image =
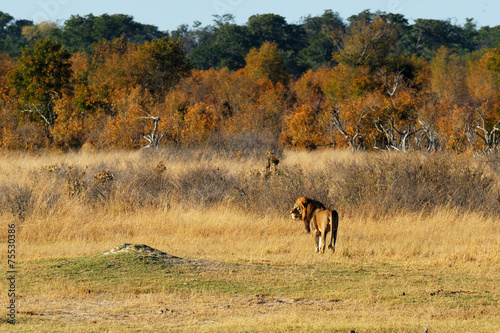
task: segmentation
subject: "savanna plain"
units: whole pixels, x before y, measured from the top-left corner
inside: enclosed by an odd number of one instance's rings
[[[16,326],[7,323],[8,281],[2,277],[0,285],[2,304],[0,329],[4,332],[350,332],[500,332],[500,156],[374,152],[318,151],[287,151],[272,153],[217,152],[207,149],[186,150],[170,148],[157,151],[129,151],[28,154],[2,153],[0,164],[1,245],[0,258],[6,268],[8,225],[16,225]],[[305,232],[303,223],[290,219],[289,212],[296,198],[308,195],[339,211],[340,220],[336,252],[315,253],[313,238]]]

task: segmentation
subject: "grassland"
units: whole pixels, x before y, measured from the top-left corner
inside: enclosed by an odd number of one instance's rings
[[[5,306],[0,319],[0,331],[39,332],[295,332],[422,332],[426,326],[430,332],[500,332],[500,264],[499,171],[496,157],[472,157],[437,154],[433,155],[331,152],[283,152],[277,170],[265,171],[265,155],[222,154],[209,151],[183,151],[166,150],[157,153],[125,152],[33,155],[4,154],[0,162],[0,185],[2,261],[7,262],[7,225],[16,223],[19,270],[17,278],[18,310],[16,327],[8,324]],[[291,205],[298,195],[313,196],[340,212],[339,236],[336,254],[316,255],[312,239],[301,225],[287,216]],[[102,254],[123,243],[144,244],[159,251],[145,252],[143,247],[106,255]],[[6,280],[1,279],[2,305],[8,302]]]

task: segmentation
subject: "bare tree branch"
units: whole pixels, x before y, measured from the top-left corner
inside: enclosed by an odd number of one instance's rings
[[[353,134],[352,137],[346,132],[342,123],[339,115],[340,111],[340,107],[337,107],[332,110],[332,122],[339,132],[345,137],[348,142],[352,151],[356,150],[360,148],[362,136],[361,133],[361,121],[365,117],[367,113],[370,108],[366,106],[361,114],[355,126],[356,128],[356,133]]]
[[[147,116],[139,117],[137,118],[140,119],[151,119],[153,122],[153,129],[151,133],[151,134],[144,135],[143,138],[147,140],[149,144],[140,149],[143,149],[149,148],[158,149],[160,144],[166,133],[161,134],[161,135],[157,133],[159,121],[161,120],[160,117],[154,116],[152,116],[147,113],[146,112]]]
[[[20,112],[35,113],[41,117],[47,127],[51,128],[55,125],[55,121],[58,115],[54,112],[53,105],[53,101],[59,96],[57,92],[53,91],[51,94],[51,98],[47,105],[39,104],[34,104],[28,103],[27,108]],[[44,115],[44,106],[46,111]]]
[[[479,116],[481,120],[481,125],[483,126],[476,125],[475,133],[485,142],[486,148],[482,152],[488,153],[496,149],[498,145],[497,139],[496,132],[500,132],[499,124],[500,126],[500,120],[496,122],[493,126],[491,130],[486,129],[486,123],[485,118],[478,109],[476,111]],[[480,134],[478,130],[481,130],[483,133],[483,135]]]

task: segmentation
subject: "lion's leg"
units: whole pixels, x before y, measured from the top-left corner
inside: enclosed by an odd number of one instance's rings
[[[326,231],[323,231],[321,235],[320,243],[321,245],[321,250],[320,248],[321,253],[324,253],[326,243],[326,239],[327,233]]]
[[[314,230],[313,232],[313,236],[315,241],[316,247],[316,252],[319,252],[321,244],[320,232],[318,230]]]
[[[316,245],[316,250],[314,251],[319,252],[320,242],[320,237],[316,235],[314,236]]]

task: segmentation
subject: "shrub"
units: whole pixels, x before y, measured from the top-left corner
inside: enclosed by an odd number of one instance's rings
[[[235,191],[234,182],[233,178],[229,175],[227,171],[220,170],[219,168],[202,166],[186,170],[186,171],[178,176],[175,182],[176,193],[180,202],[184,204],[192,204],[208,206],[223,202],[225,199],[229,198],[231,193]]]
[[[0,207],[2,207],[2,210],[8,212],[19,219],[23,220],[32,212],[33,208],[33,189],[28,186],[24,185],[13,184],[11,185],[0,185]]]

